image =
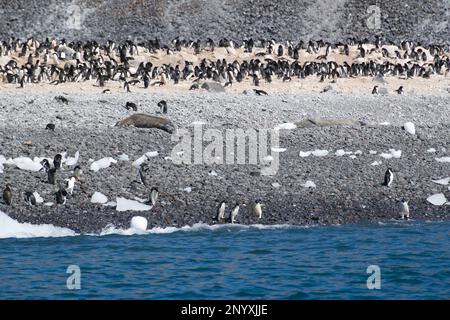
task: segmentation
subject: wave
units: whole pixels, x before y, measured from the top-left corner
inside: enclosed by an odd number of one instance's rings
[[[13,219],[4,213],[0,211],[0,239],[9,238],[22,238],[45,237],[62,237],[73,236],[78,235],[72,230],[67,228],[57,227],[50,224],[45,224],[37,225],[29,223],[21,223]]]

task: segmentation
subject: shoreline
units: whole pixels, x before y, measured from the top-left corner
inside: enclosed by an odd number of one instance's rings
[[[449,176],[449,163],[434,160],[449,156],[450,134],[449,120],[442,115],[450,114],[449,98],[444,96],[412,96],[340,94],[333,92],[322,94],[312,92],[299,94],[276,93],[263,97],[231,93],[217,94],[205,92],[186,95],[179,93],[157,93],[149,95],[141,93],[104,95],[100,93],[67,94],[68,104],[61,104],[53,99],[65,91],[53,92],[2,92],[0,106],[1,155],[8,159],[18,157],[52,157],[57,153],[65,152],[72,158],[77,150],[80,154],[79,164],[84,171],[82,184],[75,185],[74,196],[68,198],[66,205],[29,207],[18,195],[26,190],[37,191],[45,202],[54,202],[55,187],[46,183],[46,173],[20,170],[13,165],[5,165],[0,177],[2,189],[6,180],[10,181],[17,201],[9,208],[0,201],[0,210],[18,221],[67,227],[78,233],[98,232],[111,223],[117,228],[128,228],[132,216],[145,216],[148,221],[148,229],[156,227],[180,227],[197,223],[213,224],[219,202],[225,199],[227,215],[236,201],[249,204],[240,210],[237,223],[248,224],[262,224],[325,225],[383,221],[398,217],[397,199],[406,198],[410,200],[411,220],[449,220],[450,205],[435,206],[425,200],[428,196],[441,192],[450,200],[450,187],[431,182]],[[205,121],[205,129],[225,130],[232,128],[272,128],[283,123],[297,123],[297,129],[280,131],[280,147],[287,149],[279,154],[279,168],[276,176],[260,176],[258,165],[177,165],[166,159],[176,144],[168,133],[155,129],[121,128],[113,126],[116,122],[132,114],[123,107],[128,100],[138,104],[138,112],[158,116],[156,103],[162,99],[167,100],[169,108],[167,117],[180,129],[192,128],[192,122]],[[95,191],[103,193],[113,202],[116,197],[148,199],[150,186],[157,186],[161,193],[153,210],[117,212],[114,208],[90,203],[90,198]],[[148,187],[133,182],[137,170],[130,164],[146,153],[158,150],[158,155],[149,159]],[[300,127],[301,122],[309,119],[352,120],[352,125]],[[95,172],[89,170],[90,160],[98,160],[104,157],[113,157],[117,163]],[[396,176],[392,188],[381,187],[385,171],[388,166],[393,168]],[[262,220],[257,219],[249,209],[257,198],[264,204]],[[299,151],[328,150],[327,156],[299,157]],[[381,155],[390,149],[403,151],[400,158],[384,159]],[[400,127],[409,120],[416,125],[416,135],[411,135]],[[65,166],[59,175],[60,181],[70,176],[73,167]],[[49,121],[57,124],[54,132],[43,130]],[[119,161],[120,154],[127,154],[130,161]],[[305,188],[306,181],[313,181],[316,188]],[[339,149],[353,154],[336,155]],[[387,120],[391,125],[380,125]],[[435,152],[426,152],[433,147]]]

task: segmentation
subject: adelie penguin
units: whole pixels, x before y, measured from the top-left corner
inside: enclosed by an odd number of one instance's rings
[[[167,102],[164,100],[160,100],[162,101],[159,101],[157,105],[160,109],[160,113],[167,114],[168,109],[167,106]]]
[[[58,155],[55,155],[53,163],[54,164],[54,168],[56,169],[60,169],[61,167],[62,159],[62,155],[60,154],[56,154]]]
[[[57,191],[55,195],[57,205],[58,204],[62,204],[63,206],[66,202],[67,196],[67,191],[62,188],[58,191]]]
[[[400,202],[400,218],[403,219],[408,220],[409,218],[410,213],[409,212],[409,208],[408,201],[407,201],[403,199]]]
[[[12,203],[12,192],[11,188],[9,184],[6,184],[6,186],[3,192],[3,200],[6,205],[11,205]]]
[[[46,125],[45,130],[54,131],[55,129],[55,124],[51,123],[50,123]]]
[[[372,94],[378,94],[379,93],[378,86],[374,86],[373,91],[372,89]]]
[[[150,204],[154,207],[158,198],[159,193],[158,188],[154,187],[152,187],[150,192],[150,196],[148,202]]]
[[[33,193],[29,191],[27,191],[26,193],[25,191],[24,198],[25,202],[29,205],[36,206],[37,204],[36,199]]]
[[[40,163],[42,165],[42,169],[40,170],[45,170],[43,171],[48,172],[50,169],[50,163],[47,159],[43,159]]]
[[[263,90],[253,89],[253,90],[255,93],[256,94],[260,96],[263,95],[268,95],[268,94],[267,92]]]
[[[56,173],[57,169],[55,168],[50,168],[52,169],[48,169],[47,172],[48,179],[48,183],[54,185],[56,184]]]
[[[401,95],[402,94],[404,94],[404,91],[403,86],[400,86],[396,91],[397,93]]]
[[[225,201],[222,201],[219,205],[217,209],[217,214],[216,219],[218,222],[222,222],[225,221],[225,213],[226,205]]]
[[[262,217],[262,206],[259,200],[256,200],[255,203],[254,208],[254,212],[257,218],[261,219]]]
[[[82,169],[77,164],[73,170],[73,177],[77,178],[76,179],[76,181],[81,181]]]
[[[390,187],[392,183],[394,178],[394,174],[391,168],[388,168],[386,172],[385,171],[383,186],[385,186]]]
[[[65,188],[66,192],[71,194],[72,196],[74,188],[76,179],[74,176],[73,176],[68,179],[65,179]]]
[[[130,110],[130,109],[134,111],[135,111],[139,110],[137,109],[137,105],[135,103],[131,102],[126,102],[125,108],[128,110]]]
[[[238,213],[239,213],[240,206],[237,202],[236,204],[233,208],[230,214],[230,218],[229,219],[230,223],[234,224],[237,220]]]

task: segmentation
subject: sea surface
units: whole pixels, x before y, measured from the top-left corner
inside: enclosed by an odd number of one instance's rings
[[[70,231],[48,225],[37,226],[17,223],[0,212],[0,299],[450,299],[450,245],[449,238],[450,222],[391,222],[363,225],[302,227],[286,226],[216,226],[198,225],[182,228],[154,229],[145,233],[111,228],[98,235],[76,235]],[[367,283],[370,276],[369,285],[379,284],[379,289],[369,289]],[[380,273],[373,273],[378,267]]]

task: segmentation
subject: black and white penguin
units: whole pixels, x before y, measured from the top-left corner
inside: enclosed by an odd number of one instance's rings
[[[11,188],[9,184],[6,184],[5,188],[3,192],[3,200],[6,205],[11,205],[12,203],[12,192]]]
[[[138,175],[141,183],[145,186],[147,186],[147,184],[145,174],[149,169],[146,163],[142,163],[139,167],[138,170]]]
[[[150,196],[149,203],[153,204],[151,205],[154,206],[155,206],[156,202],[158,198],[159,192],[157,188],[156,187],[152,187],[150,192]]]
[[[124,83],[124,87],[123,85],[124,90],[126,93],[130,93],[131,92],[129,84],[126,80]]]
[[[51,123],[50,123],[46,125],[45,130],[47,130],[54,131],[55,129],[55,124]]]
[[[233,208],[230,214],[230,223],[234,224],[236,222],[240,207],[240,206],[237,202],[236,204]]]
[[[225,201],[222,201],[219,205],[217,209],[217,216],[216,218],[218,222],[223,222],[225,219],[225,213],[226,205]]]
[[[403,199],[400,202],[400,218],[403,219],[408,220],[410,215],[408,201]]]
[[[131,102],[126,102],[125,108],[128,110],[130,110],[130,109],[134,111],[137,111],[137,105],[135,103]]]
[[[257,200],[255,201],[254,212],[257,218],[261,219],[262,217],[262,206],[259,200]]]
[[[77,181],[80,181],[81,180],[81,176],[83,172],[82,171],[81,167],[77,165],[73,170],[73,177],[75,177]]]
[[[263,90],[253,89],[253,90],[255,93],[256,94],[260,96],[263,95],[268,95],[268,94],[267,92]]]
[[[48,172],[50,168],[50,163],[47,159],[43,159],[40,163],[42,165],[42,169],[40,170],[45,170],[43,171]]]
[[[65,180],[65,189],[67,193],[73,194],[73,191],[75,186],[76,178],[73,176]]]
[[[379,90],[378,92],[378,86],[374,86],[373,91],[372,89],[372,94],[378,94]]]
[[[24,198],[25,202],[29,205],[36,206],[37,204],[36,199],[33,193],[29,191],[27,191],[26,193],[25,191]]]
[[[404,94],[404,91],[403,86],[401,86],[395,91],[399,94]]]
[[[392,183],[394,178],[394,174],[391,168],[388,168],[386,172],[385,173],[383,185],[384,186],[390,187]]]
[[[57,205],[58,204],[63,204],[63,206],[66,202],[67,193],[65,189],[61,188],[61,189],[57,191],[55,195]]]
[[[162,101],[159,101],[157,105],[160,109],[160,113],[167,114],[168,109],[167,106],[167,102],[164,100],[160,100]]]
[[[56,154],[58,155],[55,155],[53,163],[54,164],[54,168],[56,169],[60,169],[61,167],[62,159],[62,155],[60,154]]]
[[[57,169],[56,168],[52,168],[47,170],[48,179],[48,183],[54,185],[55,185],[56,181],[56,173]]]

